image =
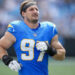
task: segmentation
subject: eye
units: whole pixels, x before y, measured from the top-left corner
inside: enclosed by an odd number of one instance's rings
[[[37,7],[36,10],[38,11]]]
[[[31,8],[30,11],[33,11],[35,9]]]

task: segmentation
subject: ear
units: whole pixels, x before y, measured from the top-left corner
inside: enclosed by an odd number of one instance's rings
[[[22,12],[22,16],[25,17],[26,15],[26,14],[23,10]]]

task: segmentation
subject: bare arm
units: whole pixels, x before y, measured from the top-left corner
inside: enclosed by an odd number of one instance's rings
[[[65,54],[66,52],[62,45],[61,44],[58,40],[58,35],[54,36],[54,37],[51,42],[51,46],[57,50],[57,54],[53,56],[54,59],[59,60],[63,60],[65,58]]]
[[[0,39],[0,60],[4,55],[8,55],[6,50],[16,41],[16,39],[11,33],[7,32],[6,32],[4,36]]]

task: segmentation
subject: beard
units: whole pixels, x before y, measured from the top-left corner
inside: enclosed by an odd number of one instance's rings
[[[38,19],[37,19],[30,21],[34,24],[36,24],[38,21]]]
[[[28,22],[33,23],[31,24],[36,24],[38,21],[38,19],[31,19],[27,18]]]

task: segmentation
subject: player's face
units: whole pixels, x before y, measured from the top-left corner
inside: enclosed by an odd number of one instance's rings
[[[33,5],[28,8],[27,9],[25,13],[25,14],[24,18],[28,21],[30,22],[37,23],[38,22],[39,14],[38,7],[35,5]]]

